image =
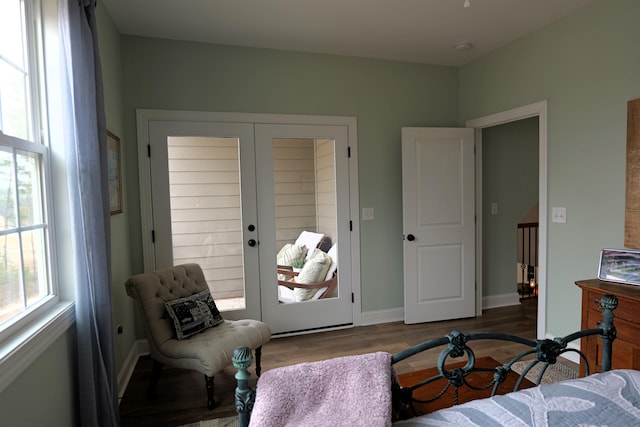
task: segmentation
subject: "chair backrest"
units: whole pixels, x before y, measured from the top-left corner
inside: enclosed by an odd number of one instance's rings
[[[309,259],[314,249],[318,247],[322,242],[325,236],[324,234],[307,231],[302,231],[296,240],[294,244],[297,245],[305,245],[307,249],[306,259]]]
[[[330,280],[333,276],[336,271],[338,266],[338,262],[337,243],[334,243],[327,253],[327,254],[331,259],[332,261],[328,270],[326,276],[324,280]]]
[[[175,339],[175,332],[170,319],[166,314],[165,302],[189,296],[209,289],[202,270],[198,264],[185,264],[163,269],[153,272],[149,272],[130,277],[125,284],[127,294],[136,300],[144,318],[151,349],[155,351],[154,346],[158,346],[170,339]]]

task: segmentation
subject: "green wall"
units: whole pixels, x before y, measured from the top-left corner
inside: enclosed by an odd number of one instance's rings
[[[640,15],[640,2],[633,0],[600,0],[580,10],[576,13],[478,60],[460,69],[460,102],[461,122],[546,99],[548,103],[548,219],[547,332],[553,335],[562,335],[580,327],[580,291],[574,284],[576,280],[596,277],[599,253],[603,247],[623,247],[626,131],[626,108],[628,100],[640,97],[640,50],[637,45],[640,35],[637,19]],[[559,224],[550,222],[551,207],[567,207],[567,223]]]
[[[40,355],[32,364],[0,393],[0,422],[3,426],[20,427],[34,426],[67,427],[77,425],[76,366],[76,342],[75,331],[69,330]]]
[[[183,42],[124,36],[122,42],[124,75],[125,139],[132,142],[127,145],[128,200],[130,215],[132,270],[139,272],[143,270],[137,171],[135,113],[136,108],[238,112],[357,116],[358,123],[360,206],[375,207],[376,220],[360,223],[362,306],[364,311],[402,307],[403,303],[401,170],[400,128],[404,126],[450,126],[458,124],[458,73],[456,68],[396,62]]]
[[[527,119],[483,129],[482,136],[482,157],[483,239],[482,243],[483,253],[483,296],[494,296],[508,294],[514,294],[517,290],[516,283],[517,243],[517,224],[538,201],[538,182],[539,154],[538,117]],[[491,214],[491,203],[498,203],[498,214]]]
[[[120,35],[114,26],[104,8],[99,5],[98,10],[99,46],[102,64],[107,129],[120,138],[123,173],[123,213],[111,215],[111,251],[113,322],[113,328],[116,338],[116,364],[119,372],[132,348],[136,337],[134,300],[126,295],[124,283],[131,274],[131,253],[129,237],[129,223],[131,219],[131,213],[127,203],[127,195],[130,191],[128,183],[129,174],[125,167],[127,158],[127,146],[135,146],[135,138],[124,138],[123,115],[123,105],[122,64]],[[122,326],[123,331],[120,335],[115,332],[118,326]]]

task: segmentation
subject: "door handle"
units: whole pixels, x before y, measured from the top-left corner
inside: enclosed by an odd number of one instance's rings
[[[415,240],[415,236],[412,234],[408,234],[407,236],[407,240],[409,241],[413,241]]]
[[[248,242],[247,242],[250,247],[254,247],[257,243],[256,240],[252,239],[249,239]]]

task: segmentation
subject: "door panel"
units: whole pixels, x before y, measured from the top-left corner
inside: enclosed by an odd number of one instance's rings
[[[337,182],[349,182],[347,156],[347,128],[342,126],[274,125],[256,124],[256,157],[262,160],[257,164],[258,203],[261,223],[260,240],[260,269],[261,299],[263,320],[269,324],[273,333],[285,333],[349,324],[353,323],[350,275],[350,264],[349,195],[346,186],[338,187]],[[302,230],[325,234],[338,248],[338,287],[331,298],[299,302],[283,303],[279,298],[276,265],[276,255],[285,243],[293,243]]]
[[[405,323],[417,323],[475,316],[475,243],[473,129],[435,128],[402,128],[403,170],[403,208],[404,230]]]
[[[258,246],[249,246],[250,239],[257,241],[257,214],[255,184],[255,158],[253,124],[203,122],[151,121],[149,125],[151,176],[155,262],[155,269],[193,261],[201,265],[212,293],[225,316],[230,319],[248,317],[260,319]]]

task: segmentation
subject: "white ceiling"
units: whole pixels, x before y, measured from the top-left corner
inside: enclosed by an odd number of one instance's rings
[[[471,6],[464,8],[464,0],[102,0],[118,31],[122,34],[221,44],[362,57],[456,66],[469,62],[577,10],[595,0],[469,0]],[[464,52],[455,49],[456,43],[468,40],[475,48]]]

